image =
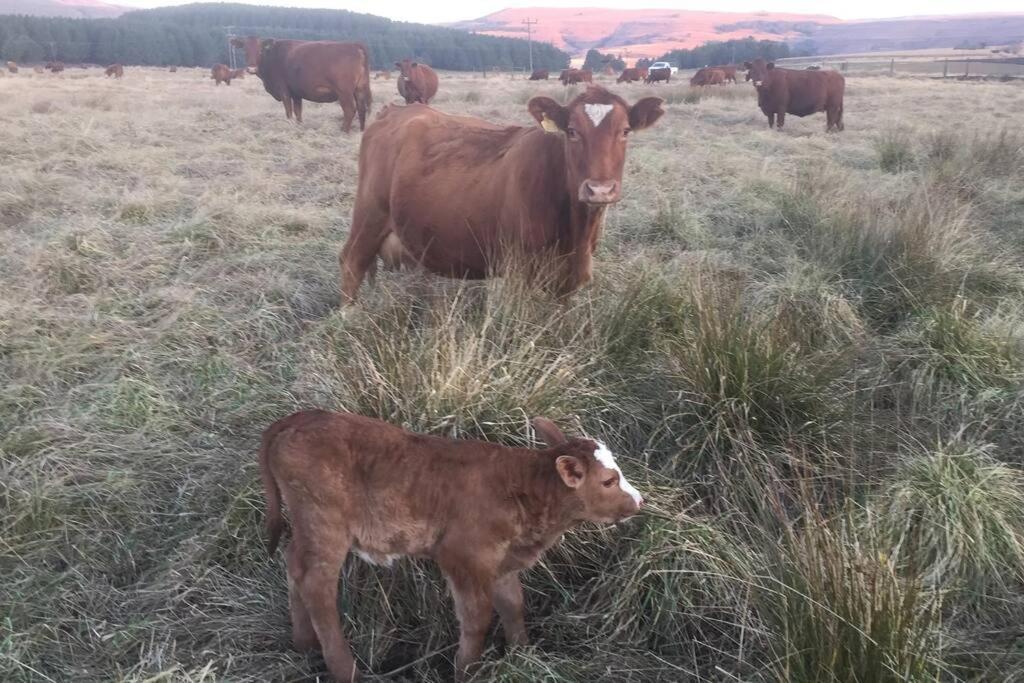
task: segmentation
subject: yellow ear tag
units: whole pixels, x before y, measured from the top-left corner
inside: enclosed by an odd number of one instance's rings
[[[552,121],[545,113],[541,122],[542,128],[547,132],[551,133],[558,132],[558,128],[554,121]]]

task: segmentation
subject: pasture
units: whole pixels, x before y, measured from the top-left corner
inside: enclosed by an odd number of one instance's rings
[[[542,415],[606,441],[651,507],[626,525],[573,532],[525,577],[531,648],[506,654],[495,636],[477,681],[791,681],[1024,680],[1024,595],[1024,86],[860,76],[847,79],[844,133],[826,135],[824,116],[788,117],[784,133],[769,130],[749,84],[691,91],[682,72],[671,86],[609,86],[632,102],[647,93],[667,98],[666,114],[654,128],[630,138],[622,201],[609,211],[590,286],[562,305],[511,271],[504,279],[468,284],[410,273],[382,272],[351,316],[338,312],[337,253],[345,238],[355,192],[359,133],[341,135],[339,107],[306,103],[302,128],[289,121],[254,76],[216,88],[205,70],[126,69],[123,81],[104,78],[100,69],[0,76],[0,564],[0,679],[7,681],[311,681],[325,672],[321,659],[291,650],[283,559],[265,554],[256,452],[261,431],[276,418],[305,407],[343,408],[430,433],[527,443],[529,416]],[[343,624],[363,669],[384,680],[449,681],[457,627],[443,583],[432,565],[405,561],[389,571],[350,559],[343,570]],[[560,84],[443,73],[436,108],[530,126],[526,103],[534,93],[564,98]],[[375,80],[373,114],[398,98],[393,80]]]

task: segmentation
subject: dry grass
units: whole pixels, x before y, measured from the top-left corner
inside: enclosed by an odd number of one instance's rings
[[[610,211],[592,286],[563,308],[516,277],[471,286],[408,274],[384,274],[352,319],[337,314],[337,261],[352,209],[359,134],[341,135],[337,106],[306,104],[303,127],[290,123],[254,77],[217,89],[203,70],[127,70],[123,81],[106,80],[98,69],[59,76],[11,75],[0,80],[0,231],[0,552],[0,679],[13,681],[308,680],[324,671],[321,661],[290,650],[282,560],[264,556],[255,450],[261,428],[290,410],[314,405],[350,409],[437,433],[524,443],[528,416],[541,412],[610,441],[652,504],[650,513],[621,529],[580,529],[526,576],[533,647],[507,656],[493,650],[480,679],[570,681],[1019,679],[1024,671],[1015,635],[1021,618],[1024,368],[1021,260],[1024,256],[1024,89],[1018,85],[850,77],[844,134],[825,135],[823,116],[788,120],[785,133],[769,131],[748,85],[693,92],[685,85],[615,87],[630,100],[655,91],[670,101],[662,123],[631,141],[622,202]],[[432,566],[408,562],[391,572],[354,563],[345,568],[344,621],[365,668],[385,678],[447,680],[455,626],[442,581]],[[524,103],[535,93],[566,96],[558,85],[449,73],[435,105],[505,123],[529,123]],[[375,110],[397,99],[393,81],[374,81]]]

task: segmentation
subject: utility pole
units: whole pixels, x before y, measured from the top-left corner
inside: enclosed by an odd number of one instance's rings
[[[529,68],[532,75],[533,67],[532,44],[532,26],[537,24],[539,22],[528,18],[520,22],[525,25],[528,33],[529,55]]]

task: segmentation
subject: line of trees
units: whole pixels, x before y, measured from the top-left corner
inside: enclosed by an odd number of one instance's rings
[[[625,61],[612,54],[603,54],[596,49],[592,49],[587,52],[583,66],[584,69],[589,69],[596,73],[600,72],[605,66],[610,64],[613,70],[620,71],[626,67]]]
[[[746,38],[735,40],[709,42],[692,49],[681,49],[673,50],[660,57],[658,61],[667,61],[680,68],[698,68],[710,65],[718,65],[739,63],[761,57],[769,61],[792,56],[802,56],[794,53],[786,42]]]
[[[78,19],[0,15],[0,57],[18,62],[61,61],[105,64],[114,62],[158,66],[209,66],[218,62],[228,63],[228,34],[311,40],[358,40],[368,44],[373,68],[385,68],[407,56],[443,69],[478,70],[485,68],[525,68],[529,62],[529,47],[526,40],[473,34],[458,30],[397,21],[341,10],[295,9],[219,3],[202,3],[130,12],[116,19]],[[536,68],[559,69],[568,65],[569,55],[549,44],[533,43],[533,61]]]

